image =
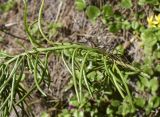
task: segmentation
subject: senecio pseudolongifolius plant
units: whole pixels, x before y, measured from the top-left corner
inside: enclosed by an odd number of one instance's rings
[[[149,28],[154,27],[160,27],[160,14],[156,15],[155,16],[153,15],[147,18],[148,26]]]
[[[133,100],[132,98],[132,94],[129,89],[128,84],[127,78],[131,77],[135,75],[147,77],[149,76],[143,72],[139,69],[125,63],[117,56],[111,53],[102,51],[101,49],[88,47],[84,45],[68,43],[56,43],[49,40],[43,31],[41,26],[43,5],[44,5],[44,0],[43,0],[39,11],[38,20],[38,28],[42,37],[47,41],[48,47],[43,47],[40,42],[39,44],[32,34],[30,29],[30,25],[28,22],[27,15],[28,17],[27,1],[23,0],[24,2],[24,24],[25,30],[29,40],[32,45],[33,49],[24,48],[25,51],[16,55],[11,55],[5,52],[0,51],[0,108],[0,117],[8,117],[13,110],[18,117],[22,115],[17,111],[21,109],[23,116],[31,117],[32,113],[27,107],[29,107],[26,99],[30,100],[32,95],[35,90],[40,92],[43,96],[47,97],[47,94],[41,89],[42,84],[46,84],[49,88],[51,81],[48,61],[49,56],[54,54],[62,59],[66,68],[71,75],[71,79],[73,83],[75,94],[77,98],[77,102],[81,107],[83,103],[84,94],[83,96],[84,90],[89,91],[90,98],[94,98],[94,93],[95,91],[93,85],[94,84],[89,77],[89,73],[99,73],[103,75],[102,81],[106,81],[105,84],[107,88],[111,87],[113,91],[115,89],[124,100],[128,95],[128,101],[132,108],[134,108]],[[23,81],[28,78],[26,74],[26,70],[33,78],[33,84],[29,88],[23,84]],[[155,19],[160,19],[158,15]],[[150,22],[154,19],[150,18],[149,20]],[[155,24],[155,25],[159,25],[159,23]],[[91,64],[91,67],[87,67]]]

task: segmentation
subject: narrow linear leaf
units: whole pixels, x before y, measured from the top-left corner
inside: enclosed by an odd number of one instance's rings
[[[37,69],[38,61],[38,56],[37,54],[34,66],[34,80],[36,85],[38,89],[42,94],[42,95],[47,96],[40,87],[39,84],[40,86],[39,81],[41,80],[38,80],[38,67]]]
[[[79,103],[80,101],[80,97],[79,96],[77,84],[75,72],[75,66],[74,68],[75,58],[75,54],[78,49],[76,49],[73,51],[72,60],[72,75],[75,89],[76,95]]]

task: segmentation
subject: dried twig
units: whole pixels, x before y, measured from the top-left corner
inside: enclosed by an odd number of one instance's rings
[[[9,27],[10,27],[17,24],[18,23],[10,23],[8,24],[4,25],[6,24],[1,24],[0,27],[0,31],[12,37],[23,40],[28,42],[28,41],[25,37],[21,37],[11,33],[8,31],[7,32],[8,28]]]

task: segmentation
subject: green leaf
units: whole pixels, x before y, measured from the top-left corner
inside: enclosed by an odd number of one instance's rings
[[[140,78],[142,84],[147,87],[151,86],[149,84],[149,80],[147,78],[143,77]]]
[[[121,44],[117,46],[116,45],[115,51],[114,49],[113,53],[121,55],[124,55],[124,50],[125,50],[122,44]]]
[[[147,115],[152,111],[153,103],[152,103],[149,101],[148,105],[144,108],[145,110],[145,112]]]
[[[143,91],[144,91],[144,86],[139,80],[136,84],[138,90]]]
[[[139,0],[138,3],[140,5],[151,4],[156,5],[154,4],[158,4],[158,0]]]
[[[103,77],[104,77],[102,72],[98,71],[97,72],[97,78],[98,82],[100,79],[101,81]]]
[[[96,73],[97,75],[96,71],[93,71],[88,74],[87,75],[88,79],[92,81],[93,81],[97,80],[95,79],[96,77]]]
[[[94,21],[95,20],[97,19],[100,14],[100,9],[95,6],[91,6],[87,7],[86,13],[89,19]]]
[[[69,105],[71,105],[77,107],[79,106],[79,104],[76,98],[74,97],[69,101]]]
[[[133,21],[131,24],[132,29],[137,30],[139,27],[139,23],[137,21]]]
[[[39,31],[38,24],[36,23],[32,25],[31,32],[32,35],[37,35]]]
[[[113,113],[115,111],[111,110],[113,109],[109,107],[106,109],[106,113],[109,115]]]
[[[160,105],[160,97],[154,96],[152,96],[149,100],[148,104],[146,108],[148,111],[151,111],[151,109],[156,108]]]
[[[155,29],[151,28],[152,29],[148,29],[144,31],[141,35],[142,40],[145,46],[150,46],[150,47],[154,46],[157,42],[157,38],[155,32],[157,31]]]
[[[109,31],[113,33],[115,33],[119,31],[122,27],[122,24],[120,23],[113,23],[109,25]]]
[[[82,111],[75,110],[73,114],[73,117],[84,117],[84,112]]]
[[[160,103],[160,97],[155,97],[153,103],[153,107],[155,108],[159,107]]]
[[[145,5],[146,4],[146,0],[139,0],[138,3],[140,5]]]
[[[149,81],[151,82],[149,82],[152,94],[155,93],[155,90],[156,92],[159,86],[159,84],[157,78],[154,78]]]
[[[143,65],[141,65],[141,68],[145,73],[147,73],[151,75],[153,74],[152,62],[153,63],[153,61],[151,57],[151,53],[150,50],[148,50],[148,53],[145,53],[146,55],[149,55],[145,57],[145,59],[144,59],[144,64]],[[146,48],[147,49],[147,48]],[[149,48],[148,49],[149,49]],[[147,52],[147,51],[146,51]],[[149,56],[150,55],[150,56]]]
[[[48,113],[44,112],[42,112],[41,117],[50,117]]]
[[[160,59],[160,50],[157,49],[157,48],[159,48],[159,47],[156,48],[156,50],[153,51],[153,57],[157,59]],[[159,46],[159,45],[158,45]]]
[[[13,8],[14,8],[16,4],[15,0],[8,0],[8,1],[2,4],[1,2],[0,7],[0,12],[7,12]]]
[[[113,107],[117,107],[122,103],[118,100],[112,100],[111,104]]]
[[[50,39],[53,35],[54,35],[54,36],[58,34],[58,29],[62,28],[63,27],[61,23],[52,23],[48,24],[48,34]]]
[[[160,28],[157,28],[156,32],[155,36],[156,34],[157,40],[158,41],[160,41]]]
[[[72,117],[72,116],[68,109],[64,109],[63,108],[62,113],[58,114],[58,117]]]
[[[145,99],[141,98],[135,98],[134,102],[136,103],[134,104],[142,108],[145,106]]]
[[[129,112],[130,114],[130,109],[131,109],[130,105],[126,103],[123,103],[123,104],[119,106],[117,113],[118,114],[123,115],[121,116],[126,116]]]
[[[84,0],[76,0],[75,3],[76,9],[80,11],[84,10],[86,7],[86,1]]]
[[[122,0],[121,2],[121,6],[124,8],[128,9],[132,7],[133,5],[131,0]]]
[[[131,28],[131,24],[126,20],[127,21],[122,22],[122,29],[127,30],[129,30]]]
[[[160,65],[159,63],[156,67],[156,71],[160,72]]]
[[[103,76],[104,77],[103,73],[102,73],[99,71],[93,71],[88,74],[87,75],[88,78],[92,81],[97,81],[102,80]]]
[[[103,9],[102,12],[105,17],[107,17],[105,16],[109,17],[113,15],[112,7],[109,5],[105,5],[104,7],[103,5]]]
[[[157,55],[156,58],[160,59],[160,49],[158,50],[157,48],[156,55]],[[159,46],[160,46],[160,45],[159,44]]]

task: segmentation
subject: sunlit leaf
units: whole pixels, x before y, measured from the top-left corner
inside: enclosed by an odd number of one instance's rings
[[[87,7],[86,13],[89,19],[92,20],[96,20],[100,14],[100,11],[98,7],[94,6],[91,6]]]
[[[76,9],[80,11],[84,10],[86,7],[86,1],[84,0],[76,0],[75,3]]]
[[[121,5],[123,8],[127,8],[128,9],[132,7],[133,5],[131,0],[123,0],[121,1]]]

